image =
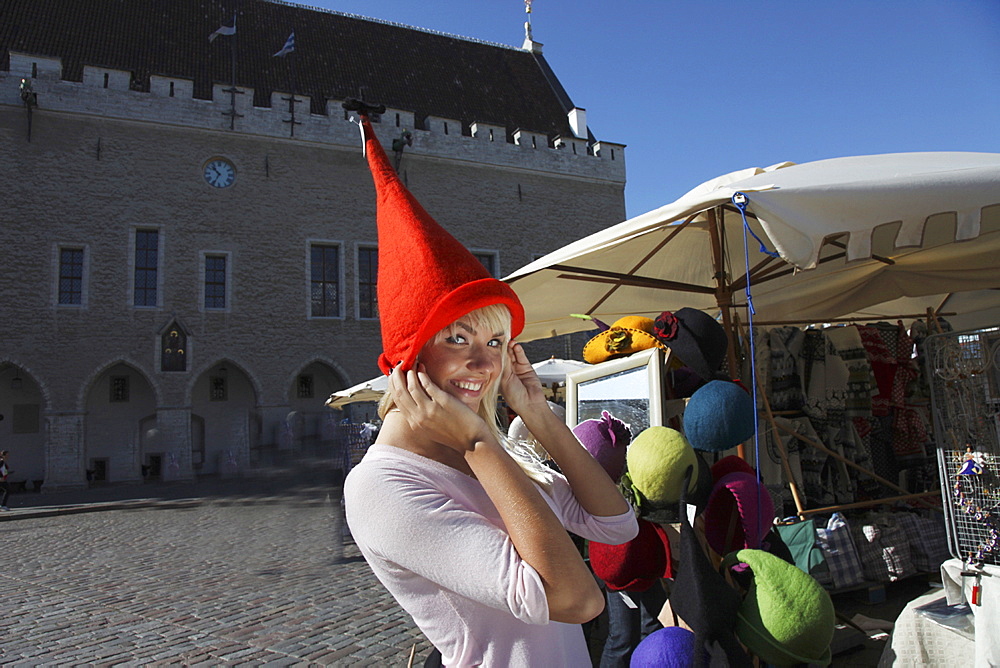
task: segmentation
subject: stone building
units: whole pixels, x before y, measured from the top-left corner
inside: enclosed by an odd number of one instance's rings
[[[184,479],[256,466],[271,454],[321,440],[342,416],[322,407],[330,392],[375,376],[380,342],[374,287],[377,262],[374,189],[361,150],[360,132],[341,104],[352,96],[387,105],[375,128],[405,182],[433,216],[501,276],[545,253],[624,218],[624,146],[596,139],[530,36],[517,48],[270,0],[4,0],[0,20],[0,411],[0,448],[10,449],[14,479],[61,489],[94,481],[137,482],[149,477]],[[274,56],[294,29],[295,51]],[[233,5],[237,5],[235,34],[208,35],[233,23]],[[538,357],[550,353],[543,342],[533,349]]]

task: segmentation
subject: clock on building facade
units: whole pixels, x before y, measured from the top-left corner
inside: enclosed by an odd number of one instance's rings
[[[206,163],[204,167],[203,174],[205,180],[210,186],[218,188],[225,188],[230,186],[235,182],[236,174],[235,166],[229,161],[223,158],[213,158]]]

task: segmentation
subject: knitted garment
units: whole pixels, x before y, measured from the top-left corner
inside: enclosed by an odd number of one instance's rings
[[[868,452],[872,465],[871,470],[878,475],[889,480],[895,480],[899,474],[900,467],[891,446],[892,434],[891,427],[893,418],[889,416],[877,417],[867,418],[854,418],[853,423],[861,440]],[[874,491],[874,495],[867,498],[876,498],[882,493]],[[880,490],[880,486],[873,489]]]
[[[770,348],[771,385],[769,392],[771,407],[774,411],[800,410],[805,402],[801,378],[798,367],[798,359],[804,340],[804,333],[798,328],[789,326],[772,329],[769,334]]]
[[[837,354],[846,366],[848,374],[847,383],[847,393],[845,399],[845,417],[867,417],[871,415],[872,395],[874,387],[874,376],[863,345],[858,327],[854,325],[828,328],[825,333]]]
[[[929,445],[929,407],[925,405],[921,406],[909,405],[894,410],[891,444],[892,449],[897,458],[922,458],[926,456],[925,446]]]
[[[764,392],[757,392],[757,407],[759,411],[764,410],[764,399],[765,393],[769,398],[773,392],[772,383],[770,339],[769,331],[762,327],[753,327],[752,333],[754,348],[753,370],[756,376],[759,387],[764,388]],[[751,379],[750,358],[748,354],[743,363],[742,378]]]
[[[873,415],[880,416],[888,415],[892,407],[902,407],[905,399],[907,385],[918,376],[910,355],[912,351],[912,340],[906,335],[902,325],[891,325],[886,322],[872,325],[858,327],[866,351],[874,371],[878,393],[873,399]]]
[[[819,427],[816,421],[825,421],[827,417],[826,394],[827,390],[826,367],[826,339],[820,330],[809,329],[804,331],[804,339],[799,355],[802,371],[802,380],[805,400],[803,407],[804,412],[814,421],[814,426]]]

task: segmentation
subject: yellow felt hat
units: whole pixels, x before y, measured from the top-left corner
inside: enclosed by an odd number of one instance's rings
[[[610,359],[626,356],[640,351],[657,347],[663,349],[667,348],[654,335],[654,320],[650,318],[641,316],[626,316],[614,322],[609,329],[601,332],[588,341],[583,350],[583,357],[586,362],[593,364],[597,364]]]

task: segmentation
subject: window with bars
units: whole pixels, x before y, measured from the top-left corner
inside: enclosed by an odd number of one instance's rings
[[[158,230],[135,230],[135,241],[133,303],[136,306],[157,306],[158,255]]]
[[[341,316],[339,299],[340,283],[340,268],[339,245],[311,244],[310,249],[310,316],[315,317],[337,317]]]
[[[83,294],[84,250],[80,248],[61,248],[59,255],[59,270],[58,303],[64,305],[81,305]]]
[[[227,259],[225,255],[206,255],[204,259],[204,308],[209,309],[226,309],[226,301]]]
[[[297,377],[297,398],[303,399],[314,398],[314,384],[312,375],[304,374]]]
[[[112,376],[110,379],[110,392],[109,401],[113,403],[129,402],[129,376]]]
[[[378,319],[377,284],[378,260],[378,250],[374,247],[359,247],[358,252],[358,298],[359,318]]]
[[[228,395],[227,378],[224,376],[211,376],[209,380],[209,397],[210,401],[227,401]]]

